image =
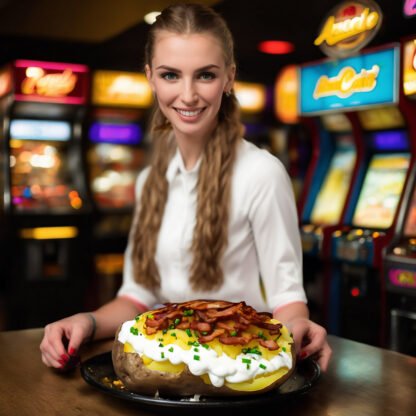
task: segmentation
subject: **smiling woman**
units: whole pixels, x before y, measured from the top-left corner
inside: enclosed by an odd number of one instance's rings
[[[294,345],[292,352],[302,358],[313,354],[325,371],[331,354],[324,329],[309,320],[305,294],[302,285],[302,255],[295,203],[290,181],[284,167],[274,156],[244,140],[238,102],[234,94],[233,85],[236,71],[231,34],[223,19],[211,9],[198,4],[177,4],[164,9],[151,27],[145,50],[145,71],[155,96],[155,103],[149,134],[152,140],[153,150],[150,166],[139,174],[136,187],[137,206],[125,258],[123,282],[116,299],[91,313],[96,321],[95,339],[114,335],[121,324],[157,304],[174,304],[199,299],[216,299],[220,302],[243,302],[285,324],[293,335]],[[75,352],[92,334],[91,314],[78,314],[47,326],[41,346],[43,361],[50,366],[59,367],[66,356],[61,338],[69,338],[68,352]],[[193,324],[204,324],[201,335],[214,337],[225,332],[224,328],[214,328],[208,312],[202,312],[201,321]],[[240,322],[225,338],[233,343],[249,339],[247,322]],[[255,343],[264,341],[257,331]],[[274,346],[275,340],[269,339],[268,344]],[[163,359],[168,359],[169,346]]]

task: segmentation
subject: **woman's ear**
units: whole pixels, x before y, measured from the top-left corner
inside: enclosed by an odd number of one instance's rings
[[[155,91],[154,85],[152,77],[152,72],[150,67],[147,63],[145,66],[145,73],[148,81],[153,92]]]
[[[227,80],[226,84],[225,91],[231,91],[234,86],[235,77],[236,71],[236,67],[233,63],[229,68],[227,72]]]

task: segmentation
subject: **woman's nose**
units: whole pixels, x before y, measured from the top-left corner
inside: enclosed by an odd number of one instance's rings
[[[183,86],[182,97],[182,101],[186,104],[192,104],[196,102],[198,100],[198,96],[197,91],[193,82],[185,82]]]

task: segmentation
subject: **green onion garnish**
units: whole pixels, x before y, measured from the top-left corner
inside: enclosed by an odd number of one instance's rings
[[[161,343],[160,342],[159,347],[163,347],[165,346]]]
[[[163,329],[162,332],[164,334],[168,333],[167,332],[167,329]]]
[[[174,350],[173,347],[170,347],[168,351],[171,352],[175,351]]]
[[[284,347],[282,347],[282,349],[285,353],[286,352],[286,348]]]
[[[146,316],[150,319],[153,319],[154,317],[154,315],[153,314],[149,314]]]
[[[185,331],[189,337],[192,337],[192,333],[190,329],[188,327]]]
[[[132,327],[131,326],[130,331],[132,334],[137,336],[138,334],[138,329],[134,327]]]
[[[230,335],[233,337],[237,336],[237,331],[234,330],[230,332]]]
[[[198,348],[194,348],[194,352],[199,352],[199,349]]]
[[[260,364],[259,367],[265,370],[267,368],[264,364]]]
[[[248,359],[244,358],[243,357],[242,362],[246,364],[250,364],[251,363],[251,359]]]
[[[185,310],[183,314],[185,316],[190,316],[194,314],[194,312],[191,308],[190,310]]]
[[[204,349],[209,349],[210,348],[208,344],[202,344],[202,347],[206,348]]]
[[[198,355],[194,355],[193,358],[194,360],[199,361],[200,360],[200,356]]]
[[[161,358],[164,359],[165,357],[164,352],[161,352]]]
[[[177,317],[174,321],[174,325],[178,325],[180,323],[180,319],[178,318]]]
[[[175,332],[171,332],[170,334],[171,336],[176,338],[177,336]]]

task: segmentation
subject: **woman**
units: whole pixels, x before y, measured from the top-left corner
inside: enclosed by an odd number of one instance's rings
[[[116,298],[92,313],[81,313],[48,325],[40,347],[44,364],[57,368],[64,367],[70,356],[75,355],[81,344],[91,338],[113,337],[120,323],[157,304],[168,301],[177,302],[200,298],[223,299],[236,302],[242,300],[259,310],[271,310],[275,317],[290,327],[301,359],[313,354],[325,372],[331,353],[324,329],[309,320],[302,283],[301,251],[295,206],[289,179],[280,162],[270,154],[243,140],[237,101],[232,91],[236,69],[231,35],[223,19],[211,9],[196,4],[168,6],[151,27],[145,51],[145,72],[155,95],[155,109],[151,124],[151,135],[154,142],[152,165],[140,174],[137,181],[137,207],[125,258],[124,281]],[[63,338],[68,339],[68,350],[63,345]]]

